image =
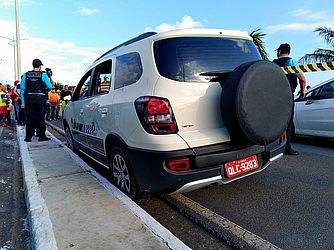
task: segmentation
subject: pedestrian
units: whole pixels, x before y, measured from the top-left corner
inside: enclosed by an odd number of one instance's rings
[[[6,115],[7,125],[11,126],[12,125],[11,112],[12,108],[11,99],[11,95],[10,97],[11,90],[10,86],[7,86],[6,103],[7,112]]]
[[[18,125],[20,125],[24,126],[26,123],[26,118],[25,109],[21,107],[22,102],[21,99],[20,90],[21,92],[20,87],[20,81],[16,86],[16,90],[19,95],[20,95],[20,98],[18,100],[19,111],[18,120]]]
[[[10,92],[11,100],[12,100],[12,104],[14,107],[15,119],[17,122],[18,124],[19,120],[19,102],[20,96],[17,90],[17,85],[18,85],[20,81],[16,80],[14,83],[14,85]]]
[[[65,108],[69,101],[71,101],[72,97],[72,93],[67,84],[66,86],[65,84],[64,88],[61,93],[60,98],[62,111],[64,111]]]
[[[58,94],[57,95],[56,91],[54,87],[50,93],[49,91],[49,101],[51,113],[50,118],[50,122],[52,119],[56,121],[57,119],[57,107],[59,104],[60,98]]]
[[[0,110],[1,122],[1,126],[6,127],[7,125],[6,120],[7,112],[6,95],[6,90],[4,86],[1,82],[0,84]]]
[[[289,56],[290,54],[291,48],[289,44],[285,43],[279,46],[277,50],[277,57],[278,58],[273,61],[274,62],[281,67],[290,66],[297,66],[298,62]],[[305,96],[306,79],[303,73],[291,73],[286,75],[289,81],[291,90],[292,98],[294,94],[299,81],[300,89],[300,93],[299,98],[304,100]],[[294,123],[293,125],[294,108],[294,104],[293,102],[291,118],[286,131],[287,137],[286,147],[284,153],[286,155],[299,155],[298,151],[292,149],[291,142],[291,138],[293,133]]]
[[[32,63],[34,69],[25,73],[22,78],[21,85],[21,106],[25,109],[27,121],[26,122],[26,134],[25,141],[30,142],[36,128],[37,136],[39,137],[38,141],[42,141],[51,140],[45,134],[46,130],[45,117],[45,108],[47,97],[47,91],[52,90],[52,85],[49,78],[46,73],[42,72],[41,69],[43,64],[40,59],[34,59]]]

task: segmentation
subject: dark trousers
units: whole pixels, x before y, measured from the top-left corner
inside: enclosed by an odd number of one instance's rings
[[[26,123],[26,113],[25,109],[22,109],[21,106],[21,99],[19,99],[18,104],[19,108],[18,117],[18,124],[21,125],[25,125]]]
[[[7,125],[11,125],[12,121],[11,123],[11,111],[9,110],[7,110]]]
[[[50,104],[51,115],[50,118],[52,119],[56,119],[57,117],[57,112],[56,114],[57,108],[57,104]]]
[[[38,137],[45,137],[46,128],[45,119],[44,120],[45,114],[45,104],[40,104],[28,103],[25,108],[26,112],[26,138],[30,138],[31,139],[34,133],[35,129]]]
[[[285,150],[290,150],[291,148],[291,142],[292,136],[294,132],[295,128],[293,121],[294,115],[294,102],[293,102],[291,118],[290,117],[290,121],[287,128],[286,133],[287,139],[286,146]]]

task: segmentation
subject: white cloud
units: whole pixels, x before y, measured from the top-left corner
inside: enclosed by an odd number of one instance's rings
[[[100,11],[97,9],[81,8],[81,9],[77,11],[79,13],[83,15],[88,16],[98,13]]]
[[[291,16],[299,18],[302,18],[306,20],[324,20],[328,19],[328,15],[324,12],[317,12],[305,9],[298,9],[292,12],[291,11]]]
[[[72,85],[76,85],[84,72],[91,63],[107,50],[106,48],[86,48],[78,47],[75,43],[63,41],[63,42],[33,36],[28,32],[28,28],[21,24],[21,38],[25,38],[28,40],[21,40],[21,74],[32,69],[31,61],[35,58],[41,59],[45,67],[51,68],[54,74],[53,79],[62,83]],[[7,44],[9,40],[0,38],[0,46],[1,50],[0,59],[0,82],[11,83],[14,81],[14,70],[13,47]],[[15,23],[0,20],[0,25],[1,35],[11,38],[15,33]]]
[[[201,22],[197,21],[194,21],[192,17],[187,15],[186,15],[182,18],[181,22],[178,21],[174,24],[169,24],[165,23],[161,24],[155,28],[153,28],[149,27],[145,28],[145,32],[150,31],[163,32],[171,30],[179,29],[194,28],[200,28],[204,26]]]
[[[14,6],[15,2],[14,0],[0,0],[0,6],[3,7],[10,7]],[[19,4],[24,3],[27,1],[25,0],[19,0],[18,2]]]
[[[317,24],[299,23],[290,23],[286,24],[283,24],[271,25],[266,28],[266,30],[268,33],[272,33],[280,31],[313,31],[317,26]]]
[[[317,27],[322,26],[333,26],[334,22],[334,19],[329,15],[325,12],[317,12],[306,9],[298,9],[289,13],[290,15],[297,22],[271,25],[267,26],[266,30],[264,30],[268,33],[272,33],[282,31],[310,31],[310,32],[314,31]]]

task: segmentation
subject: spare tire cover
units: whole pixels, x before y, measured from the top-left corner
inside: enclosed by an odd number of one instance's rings
[[[223,83],[221,102],[221,110],[224,123],[231,135],[232,142],[249,141],[255,144],[264,145],[272,142],[280,137],[286,129],[291,118],[293,105],[293,95],[287,78],[279,66],[272,62],[262,60],[245,63],[233,70]]]

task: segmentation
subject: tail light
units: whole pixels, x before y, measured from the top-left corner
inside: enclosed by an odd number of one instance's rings
[[[286,131],[284,131],[284,132],[280,138],[280,144],[283,144],[286,140],[287,138]]]
[[[176,171],[186,171],[190,170],[190,159],[188,157],[184,157],[182,158],[178,158],[166,160],[166,167],[171,170]]]
[[[135,106],[137,114],[142,125],[146,132],[159,135],[166,134],[174,134],[178,132],[178,129],[172,109],[168,99],[157,97],[139,97],[135,102]]]

